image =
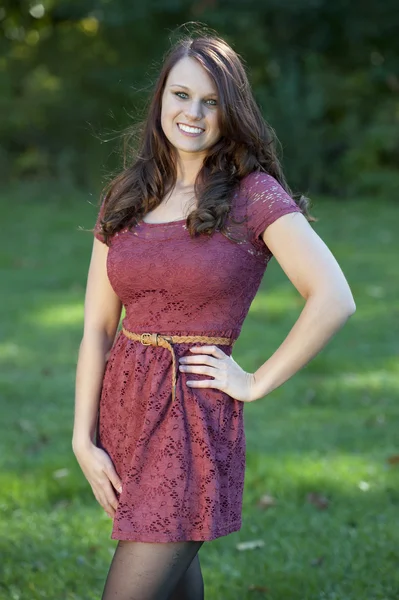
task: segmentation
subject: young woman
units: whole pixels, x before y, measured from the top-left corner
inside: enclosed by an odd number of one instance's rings
[[[103,600],[203,599],[204,590],[198,552],[203,543],[240,529],[245,461],[244,403],[262,399],[308,363],[356,309],[348,283],[334,257],[309,224],[306,198],[295,201],[286,183],[275,152],[275,138],[255,102],[240,56],[221,38],[208,35],[181,39],[167,54],[156,85],[136,158],[108,187],[98,213],[86,291],[84,327],[77,368],[73,450],[97,500],[113,520],[112,538],[119,540],[103,592]],[[272,255],[307,303],[282,345],[253,373],[245,372],[232,358],[232,349]],[[122,306],[127,310],[121,329],[117,332]]]

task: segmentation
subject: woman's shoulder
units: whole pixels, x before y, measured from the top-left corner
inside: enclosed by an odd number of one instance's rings
[[[265,171],[259,170],[254,170],[243,177],[240,181],[240,189],[247,193],[255,192],[263,190],[277,189],[279,187],[281,187],[279,183],[275,177]]]
[[[302,212],[298,205],[292,197],[273,176],[263,171],[253,171],[243,178],[241,182],[242,195],[245,199],[246,210],[248,222],[248,228],[255,240],[262,235],[268,226],[280,217],[286,214],[294,212]]]

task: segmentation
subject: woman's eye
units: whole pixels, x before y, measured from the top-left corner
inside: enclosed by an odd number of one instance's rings
[[[208,103],[212,103],[211,106],[217,106],[217,101],[212,99],[205,101]],[[179,97],[180,99],[181,95],[186,96],[188,95],[184,92],[175,92],[175,95]]]

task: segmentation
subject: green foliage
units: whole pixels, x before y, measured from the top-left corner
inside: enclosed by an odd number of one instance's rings
[[[242,530],[203,545],[200,554],[207,600],[250,600],[263,597],[273,600],[398,600],[398,539],[399,467],[397,427],[398,417],[398,342],[397,333],[399,288],[396,259],[399,249],[395,203],[380,201],[376,220],[374,201],[352,200],[351,209],[333,199],[316,204],[319,221],[314,227],[334,253],[350,283],[357,306],[357,311],[329,345],[304,369],[267,397],[245,406],[247,457]],[[0,408],[3,422],[0,440],[0,555],[0,600],[98,600],[116,543],[110,540],[111,523],[97,503],[74,458],[71,447],[75,368],[83,324],[83,305],[92,234],[78,229],[93,227],[97,211],[95,197],[62,184],[29,182],[2,189],[0,207],[8,237],[1,259],[2,278],[5,294],[0,327]],[[276,263],[272,260],[235,347],[234,358],[244,369],[255,371],[281,343],[298,316],[304,302]],[[261,539],[265,545],[241,552],[236,544]],[[267,494],[276,501],[269,508],[259,507],[259,500]]]
[[[121,168],[119,136],[123,129],[141,118],[169,40],[176,39],[184,22],[198,20],[217,30],[245,59],[255,94],[266,118],[276,131],[282,145],[283,162],[291,188],[306,193],[326,192],[342,195],[394,193],[398,189],[399,122],[398,98],[399,46],[399,14],[394,0],[372,3],[317,0],[254,2],[218,2],[214,0],[150,0],[144,3],[125,0],[37,0],[7,0],[0,8],[0,109],[8,117],[0,121],[0,174],[3,179],[19,179],[33,176],[74,181],[82,186],[98,186],[112,171]]]

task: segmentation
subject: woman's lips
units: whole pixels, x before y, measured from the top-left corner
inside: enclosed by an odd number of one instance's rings
[[[201,135],[204,131],[203,129],[200,133],[193,133],[185,131],[181,128],[178,126],[180,125],[178,122],[177,126],[179,131],[180,132],[184,135],[190,137],[197,137]],[[200,129],[199,127],[198,129]]]

